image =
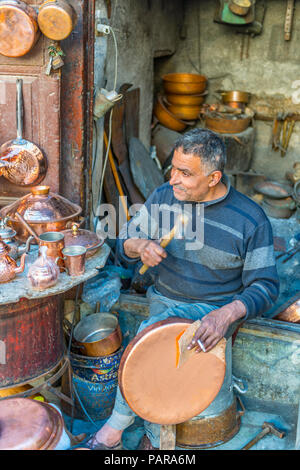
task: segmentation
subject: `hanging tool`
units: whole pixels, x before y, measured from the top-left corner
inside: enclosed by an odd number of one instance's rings
[[[167,234],[161,238],[160,243],[159,243],[161,247],[165,248],[172,240],[176,234],[176,233],[180,231],[180,229],[186,225],[189,219],[188,218],[185,214],[183,214],[178,216],[175,222],[173,229]],[[145,264],[139,269],[139,274],[143,275],[148,269],[150,267]]]
[[[296,120],[292,119],[289,121],[286,119],[284,123],[285,127],[284,132],[285,130],[284,140],[282,143],[282,147],[283,147],[281,151],[281,156],[284,157],[287,151],[288,146],[290,139],[292,133],[295,125],[295,121]]]
[[[130,220],[130,216],[128,210],[126,201],[125,197],[120,181],[119,177],[113,157],[110,147],[108,150],[108,156],[111,167],[115,181],[120,197],[123,208],[126,215],[127,221]],[[105,130],[104,133],[104,142],[107,149],[108,143],[108,141],[107,136]]]
[[[285,432],[279,429],[273,424],[268,422],[264,422],[262,425],[262,431],[258,434],[247,444],[240,450],[247,450],[249,449],[260,440],[265,436],[270,433],[280,438],[281,439],[285,436]]]
[[[292,25],[294,13],[295,4],[294,0],[288,0],[287,3],[287,7],[285,20],[284,29],[284,39],[288,42],[291,38]]]

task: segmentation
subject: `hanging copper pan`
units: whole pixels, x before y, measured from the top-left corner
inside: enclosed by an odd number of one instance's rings
[[[176,424],[181,423],[197,415],[207,408],[217,395],[223,383],[225,374],[225,361],[212,351],[191,354],[188,360],[181,367],[176,367],[177,355],[177,337],[194,321],[177,317],[173,317],[156,323],[144,329],[127,346],[122,357],[119,369],[119,386],[123,396],[133,411],[142,418],[153,423],[164,424]]]
[[[0,54],[9,57],[19,57],[24,55],[32,49],[36,42],[39,36],[39,32],[37,20],[37,14],[33,7],[30,6],[24,2],[17,0],[5,0],[0,2]]]
[[[23,131],[23,106],[22,79],[16,79],[17,95],[16,117],[17,127],[17,138],[9,141],[1,145],[0,150],[0,175],[2,175],[11,182],[17,185],[24,186],[35,184],[37,184],[42,181],[45,176],[47,169],[47,160],[38,146],[22,137]]]

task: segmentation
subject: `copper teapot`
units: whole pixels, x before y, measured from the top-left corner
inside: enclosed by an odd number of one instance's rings
[[[24,253],[21,257],[20,267],[18,267],[15,260],[9,255],[10,249],[5,243],[0,240],[0,283],[8,282],[15,278],[16,274],[23,272],[25,267],[25,260],[26,254]]]

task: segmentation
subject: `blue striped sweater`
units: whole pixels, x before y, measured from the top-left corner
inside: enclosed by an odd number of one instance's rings
[[[272,306],[279,294],[279,284],[274,255],[272,228],[268,219],[261,207],[253,201],[230,186],[229,179],[224,175],[227,192],[222,198],[202,203],[189,203],[178,201],[175,197],[171,186],[168,182],[156,189],[135,216],[121,230],[117,243],[119,257],[126,262],[134,263],[138,260],[127,257],[124,252],[123,245],[125,239],[139,237],[157,240],[169,230],[165,220],[169,220],[172,228],[177,212],[183,209],[193,223],[184,233],[184,238],[176,238],[166,247],[167,257],[157,267],[152,268],[155,275],[155,289],[163,295],[176,300],[195,303],[200,302],[221,306],[238,299],[243,302],[247,310],[246,319],[260,316]]]

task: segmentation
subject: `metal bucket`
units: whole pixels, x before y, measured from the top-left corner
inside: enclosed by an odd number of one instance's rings
[[[123,351],[121,347],[118,351],[108,356],[96,357],[88,357],[70,353],[70,359],[73,373],[72,376],[73,393],[75,403],[74,416],[79,419],[88,420],[87,414],[94,420],[101,420],[107,418],[111,413],[114,405],[118,382],[118,373],[120,361]],[[67,372],[62,379],[62,392],[70,397],[70,390]],[[67,415],[72,415],[72,411],[69,404],[62,400],[61,405],[63,410]],[[82,410],[81,402],[84,408],[86,413]]]
[[[237,411],[236,398],[233,392],[234,387],[240,393],[245,393],[248,387],[241,381],[232,376],[232,343],[231,338],[227,340],[226,349],[226,371],[224,381],[222,387],[214,400],[202,413],[187,421],[176,426],[176,446],[186,448],[208,448],[217,446],[222,444],[233,438],[240,428],[240,418],[244,411]],[[240,388],[234,381],[242,382],[244,388]]]
[[[112,354],[108,356],[100,357],[92,357],[79,355],[71,352],[70,354],[70,358],[72,369],[75,375],[79,377],[94,383],[108,382],[112,380],[117,380],[118,376],[118,371],[121,357],[123,353],[123,348],[120,348],[119,350]]]

